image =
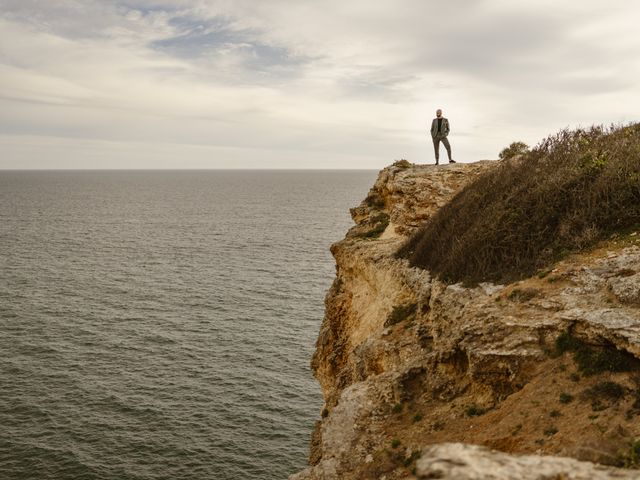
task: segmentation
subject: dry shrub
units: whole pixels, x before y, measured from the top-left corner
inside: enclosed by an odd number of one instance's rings
[[[411,265],[427,269],[444,281],[472,284],[484,281],[511,281],[533,275],[537,270],[547,267],[567,252],[583,249],[614,232],[638,225],[640,221],[640,123],[627,126],[593,127],[589,129],[563,130],[549,137],[516,161],[504,161],[466,187],[432,217],[397,253],[410,260]]]
[[[499,159],[504,160],[514,157],[518,155],[523,155],[529,151],[529,146],[523,142],[520,141],[512,143],[507,147],[502,150],[499,154]]]

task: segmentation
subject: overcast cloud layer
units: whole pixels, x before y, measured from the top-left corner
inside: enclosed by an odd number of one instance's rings
[[[428,130],[435,108],[442,107],[452,126],[451,141],[456,159],[465,162],[496,157],[501,148],[517,139],[533,144],[562,127],[637,120],[640,109],[640,37],[637,33],[640,3],[621,0],[568,2],[499,0],[208,0],[54,0],[0,0],[0,168],[380,168],[400,157],[421,163],[434,161]]]

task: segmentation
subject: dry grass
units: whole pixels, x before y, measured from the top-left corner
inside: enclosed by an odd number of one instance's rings
[[[640,124],[621,127],[593,127],[589,129],[564,130],[547,138],[532,150],[516,160],[503,162],[462,190],[399,250],[399,256],[408,258],[413,266],[425,268],[447,282],[513,281],[531,275],[548,266],[569,252],[581,250],[617,231],[622,231],[640,224]]]

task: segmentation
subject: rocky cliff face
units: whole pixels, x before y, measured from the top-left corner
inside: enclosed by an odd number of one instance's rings
[[[331,250],[336,260],[336,278],[326,298],[326,312],[311,365],[324,392],[325,404],[310,447],[310,467],[291,479],[450,478],[640,478],[640,472],[613,469],[620,466],[635,467],[640,463],[640,361],[640,236],[632,232],[604,243],[589,252],[568,257],[549,271],[509,285],[482,284],[475,287],[446,285],[394,255],[398,248],[417,228],[469,182],[494,166],[494,161],[436,167],[404,165],[383,169],[365,201],[351,212],[356,225]],[[532,476],[538,470],[547,476]]]

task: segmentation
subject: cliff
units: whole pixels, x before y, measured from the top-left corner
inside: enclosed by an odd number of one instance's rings
[[[350,212],[355,223],[344,239],[330,247],[336,261],[336,277],[326,297],[326,312],[311,365],[324,393],[325,403],[311,443],[310,467],[290,479],[451,478],[640,478],[640,472],[616,467],[638,467],[640,452],[640,361],[640,234],[619,235],[583,253],[567,256],[550,270],[508,285],[485,283],[472,287],[445,284],[395,254],[408,237],[468,183],[496,166],[496,161],[434,167],[399,163],[383,169],[366,199]]]

